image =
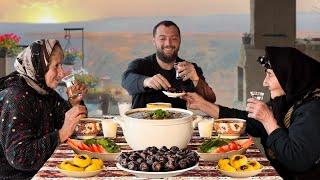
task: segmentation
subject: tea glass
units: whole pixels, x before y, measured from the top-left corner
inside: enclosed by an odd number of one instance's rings
[[[256,99],[260,101],[262,101],[264,96],[264,93],[263,92],[255,91],[250,91],[250,93],[251,97]]]
[[[75,79],[75,75],[81,75],[86,73],[84,69],[80,68],[82,69],[76,70],[72,70],[71,74],[68,75],[63,78],[62,81],[66,84],[67,90],[70,87],[74,86],[74,85],[76,81]],[[72,92],[70,89],[69,91],[69,98],[71,99],[81,95],[81,93],[77,92]]]

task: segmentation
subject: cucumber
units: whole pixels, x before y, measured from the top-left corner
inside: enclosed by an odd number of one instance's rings
[[[222,139],[219,137],[217,138],[212,138],[204,142],[198,147],[198,151],[201,153],[209,153],[216,149],[216,148],[222,146],[222,145],[226,145],[231,141],[229,140]]]

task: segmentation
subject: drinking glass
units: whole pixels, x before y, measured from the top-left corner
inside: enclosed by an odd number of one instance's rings
[[[82,69],[78,69],[80,70],[72,70],[71,74],[68,75],[63,78],[62,81],[66,84],[67,90],[70,87],[74,86],[75,82],[75,76],[78,75],[84,74],[86,72]],[[82,94],[78,92],[72,92],[70,89],[69,94],[69,98],[71,98],[71,99],[76,97]]]
[[[205,119],[201,120],[198,124],[199,133],[200,137],[207,138],[211,138],[212,134],[213,126],[213,119]]]
[[[250,91],[250,93],[251,97],[261,101],[263,100],[264,93],[263,92],[255,91]]]
[[[180,76],[178,71],[179,69],[179,63],[174,63],[174,67],[176,71],[176,79],[178,80],[182,80],[185,76],[180,77],[182,76]]]
[[[117,127],[117,123],[112,119],[102,119],[101,121],[102,129],[104,137],[112,138],[116,138]]]

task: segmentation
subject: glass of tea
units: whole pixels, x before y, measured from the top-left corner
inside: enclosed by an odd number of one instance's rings
[[[263,100],[264,94],[263,92],[255,91],[250,91],[250,93],[251,97],[261,101]]]

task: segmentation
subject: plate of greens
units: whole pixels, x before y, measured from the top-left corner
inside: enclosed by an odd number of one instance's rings
[[[239,154],[244,154],[248,148],[251,144],[251,139],[244,139],[232,141],[228,139],[222,139],[218,137],[219,138],[213,138],[206,141],[199,146],[197,152],[199,154],[200,158],[206,161],[216,161],[220,159],[227,158],[234,155]]]
[[[104,161],[115,161],[121,152],[120,148],[115,142],[110,139],[106,138],[94,138],[85,140],[68,139],[67,143],[72,149],[75,153],[80,154],[86,154],[90,156],[92,158],[98,158]]]

